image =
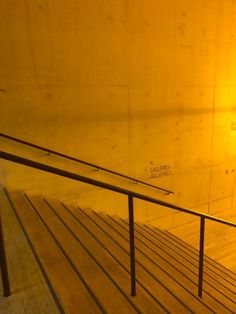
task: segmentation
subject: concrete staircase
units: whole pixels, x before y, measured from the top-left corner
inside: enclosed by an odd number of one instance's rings
[[[23,193],[7,191],[7,198],[16,215],[40,268],[48,285],[48,293],[52,296],[56,305],[50,313],[186,313],[236,313],[236,274],[210,259],[206,257],[204,267],[204,284],[203,299],[197,298],[198,266],[198,252],[181,240],[166,231],[139,224],[135,225],[137,291],[136,297],[130,296],[129,252],[128,224],[125,220],[89,210],[85,210],[37,196],[31,197]],[[44,314],[43,310],[37,311]]]

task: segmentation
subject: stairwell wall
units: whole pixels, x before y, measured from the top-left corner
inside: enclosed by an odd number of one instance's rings
[[[69,168],[86,175],[137,190],[185,206],[213,214],[224,209],[235,210],[236,103],[236,2],[231,0],[196,1],[192,0],[122,0],[52,1],[40,0],[11,1],[1,0],[0,7],[1,66],[0,71],[0,121],[1,131],[9,134],[139,178],[174,191],[174,196],[168,196],[145,189],[85,167],[70,164]],[[29,190],[36,193],[47,193],[54,197],[76,200],[82,205],[100,209],[106,209],[122,215],[126,214],[127,199],[92,188],[42,174],[0,161],[1,182],[11,187]],[[171,212],[160,208],[154,210],[152,206],[140,204],[137,210],[137,217],[142,220],[156,222],[160,218],[167,224],[175,225],[178,220]],[[11,145],[1,138],[1,146],[11,151],[16,151],[40,161],[46,161],[67,168],[63,161],[42,153]],[[171,219],[162,218],[171,214]]]

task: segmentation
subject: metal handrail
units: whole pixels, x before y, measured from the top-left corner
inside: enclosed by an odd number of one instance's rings
[[[3,292],[3,296],[6,297],[10,296],[11,295],[9,278],[8,271],[6,254],[4,237],[2,225],[1,215],[1,211],[0,214],[0,267],[2,280]]]
[[[167,189],[163,188],[157,186],[138,179],[127,175],[95,164],[76,158],[56,151],[40,146],[24,140],[11,136],[7,135],[3,133],[0,133],[0,137],[2,137],[28,146],[37,149],[42,150],[50,154],[51,154],[70,160],[95,168],[95,169],[104,171],[124,178],[133,181],[133,182],[142,184],[161,191],[166,193],[167,195],[172,194],[174,194],[174,192]]]
[[[166,207],[182,212],[190,214],[196,216],[200,217],[200,233],[199,264],[198,287],[198,296],[202,298],[203,280],[204,247],[205,219],[220,223],[232,227],[236,227],[236,223],[231,222],[206,214],[202,213],[186,208],[182,207],[142,194],[113,185],[100,181],[83,176],[67,171],[44,164],[20,157],[15,155],[0,151],[0,158],[29,167],[34,168],[39,170],[75,180],[99,187],[128,196],[129,220],[130,246],[130,258],[131,280],[131,294],[132,296],[136,295],[135,255],[134,232],[134,213],[133,208],[134,206],[133,201],[135,198]]]

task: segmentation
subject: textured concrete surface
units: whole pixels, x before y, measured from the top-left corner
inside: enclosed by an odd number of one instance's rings
[[[38,0],[12,1],[2,0],[0,4],[0,38],[1,42],[0,95],[0,126],[1,131],[137,177],[147,181],[174,190],[175,196],[167,196],[134,187],[139,190],[185,206],[214,214],[223,209],[235,210],[236,120],[236,2],[231,0],[210,0],[206,1],[182,0],[120,0],[54,1]],[[68,187],[61,181],[41,176],[37,181],[37,175],[1,161],[1,181],[10,186],[38,192],[47,188],[48,193],[69,199],[79,199],[81,204],[101,208],[111,208],[114,201],[114,196],[86,186],[77,185]],[[137,204],[137,215],[140,219],[153,222],[167,213],[149,206],[142,207]],[[83,167],[79,172],[133,189],[131,184]],[[40,152],[27,151],[17,147],[16,150],[42,161],[47,158]],[[125,214],[127,201],[118,197],[115,209]],[[13,149],[6,141],[0,140],[1,148]]]

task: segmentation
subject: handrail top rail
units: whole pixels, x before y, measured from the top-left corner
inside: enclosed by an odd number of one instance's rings
[[[236,223],[231,222],[226,220],[202,213],[170,203],[142,194],[129,190],[107,183],[90,178],[83,176],[64,170],[47,165],[42,163],[36,162],[32,160],[24,158],[2,151],[0,151],[0,158],[33,168],[58,175],[64,177],[66,177],[78,181],[93,185],[122,194],[126,195],[131,196],[135,198],[166,207],[182,212],[194,215],[200,217],[205,218],[209,220],[224,224],[232,227],[236,227]]]
[[[140,183],[142,184],[164,192],[167,194],[174,194],[174,192],[167,189],[163,188],[157,186],[141,180],[135,178],[119,172],[100,166],[80,159],[75,157],[69,156],[69,155],[58,152],[32,143],[12,136],[2,133],[0,133],[0,137],[2,137],[22,144],[25,145],[32,147],[36,149],[42,150],[50,154],[56,155],[66,159],[81,163],[82,164],[95,168],[98,170],[100,170],[119,176],[135,182],[136,183]]]

